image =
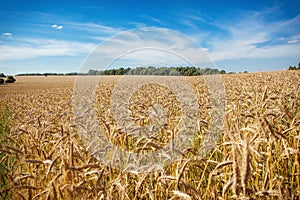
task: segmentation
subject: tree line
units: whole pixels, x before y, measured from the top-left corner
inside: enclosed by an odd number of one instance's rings
[[[149,66],[147,67],[139,67],[133,68],[125,67],[121,67],[117,69],[112,69],[100,70],[90,69],[88,72],[84,73],[75,72],[63,73],[22,73],[15,75],[18,76],[73,76],[98,75],[147,75],[170,76],[197,76],[201,75],[224,74],[235,74],[235,72],[227,72],[224,70],[215,69],[209,68],[200,68],[185,66],[187,67],[157,67]],[[289,66],[288,70],[300,70],[300,63],[299,61],[298,66],[299,67],[293,66]],[[4,73],[0,73],[0,77],[3,76],[5,77]],[[247,71],[242,72],[247,74]]]
[[[22,73],[15,75],[18,76],[67,76],[82,75],[88,75],[85,73],[72,72],[68,73]]]
[[[90,75],[141,75],[148,75],[169,76],[196,76],[201,75],[222,74],[226,74],[225,70],[222,70],[207,68],[185,67],[158,67],[158,68],[151,66],[147,67],[143,67],[132,68],[123,68],[123,67],[116,69],[110,69],[99,71],[101,70],[89,70],[87,74]]]
[[[169,76],[196,76],[201,75],[222,74],[226,74],[225,70],[221,70],[208,68],[184,67],[158,67],[158,68],[151,66],[147,67],[127,68],[122,67],[115,69],[98,70],[90,69],[88,72],[84,73],[73,72],[69,73],[23,73],[15,75],[17,76],[64,76],[85,75],[148,75]]]

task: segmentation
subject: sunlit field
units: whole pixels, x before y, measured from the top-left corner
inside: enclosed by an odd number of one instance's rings
[[[105,165],[92,156],[83,143],[74,123],[72,103],[73,88],[75,77],[70,76],[54,77],[16,77],[16,83],[0,85],[0,187],[0,199],[235,199],[300,199],[300,193],[300,79],[300,71],[280,71],[276,72],[230,74],[221,75],[226,91],[226,100],[224,125],[217,142],[205,157],[200,157],[201,144],[211,122],[208,88],[202,76],[186,77],[194,90],[199,104],[199,126],[191,148],[184,152],[180,158],[169,165],[154,171],[125,172]],[[168,119],[158,134],[136,138],[121,131],[112,116],[110,105],[112,91],[120,76],[103,76],[99,84],[96,98],[100,130],[108,137],[111,143],[127,151],[144,153],[158,150],[172,140],[172,133],[176,132],[182,112],[177,98],[169,89],[158,84],[151,84],[141,87],[132,94],[128,108],[135,125],[144,126],[154,123],[149,114],[149,107],[156,103],[162,105]]]

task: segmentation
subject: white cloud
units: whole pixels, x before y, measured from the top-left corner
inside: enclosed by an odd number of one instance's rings
[[[31,38],[19,38],[13,43],[0,43],[0,61],[7,61],[7,62],[19,60],[37,58],[46,56],[70,56],[87,55],[98,45],[90,42],[85,42],[62,40],[51,39]],[[70,27],[71,31],[78,32],[83,31],[90,39],[93,33],[97,35],[97,40],[104,40],[108,38],[107,34],[110,36],[119,32],[120,30],[108,26],[104,26],[99,24],[89,23],[85,23],[65,22],[66,26]],[[57,24],[54,24],[50,27],[57,30],[63,29],[63,26]],[[4,36],[10,36],[9,32],[2,35]]]
[[[24,59],[40,57],[47,56],[76,56],[82,54],[87,54],[94,49],[96,45],[89,43],[75,42],[60,40],[38,39],[26,39],[19,41],[20,45],[0,45],[0,61],[20,60]]]
[[[12,38],[13,34],[8,32],[6,32],[2,34],[2,37]]]
[[[93,52],[85,64],[87,69],[91,66],[107,67],[112,62],[116,62],[118,66],[123,65],[133,67],[143,65],[164,66],[169,65],[178,66],[183,65],[206,66],[215,67],[206,53],[204,49],[199,46],[192,40],[188,37],[179,33],[168,29],[154,28],[145,28],[143,29],[136,29],[124,32],[101,43]]]
[[[63,26],[55,24],[51,26],[53,29],[61,30],[63,27]]]
[[[299,42],[299,40],[295,39],[294,40],[290,40],[286,43],[290,44],[293,44]]]
[[[124,30],[122,30],[122,29],[104,25],[100,24],[93,23],[89,22],[85,23],[79,22],[64,22],[65,25],[69,27],[68,28],[72,29],[76,31],[83,31],[87,33],[88,34],[95,33],[103,35],[105,34],[110,35],[116,34]]]
[[[241,40],[229,40],[225,42],[215,42],[214,46],[214,50],[211,50],[208,52],[213,60],[227,60],[231,59],[250,58],[265,58],[286,57],[295,57],[299,56],[300,49],[300,45],[299,45],[297,40],[293,40],[288,42],[289,45],[283,44],[264,46],[258,46],[255,44],[261,40],[258,37],[257,39],[253,38],[252,43],[250,39],[245,41]],[[218,48],[215,47],[218,46]]]
[[[226,33],[228,33],[218,37],[214,37],[208,41],[210,51],[209,53],[213,60],[222,60],[246,58],[263,58],[286,57],[299,57],[300,47],[297,43],[299,40],[298,35],[292,37],[286,35],[292,35],[297,29],[300,18],[300,14],[293,18],[286,20],[271,22],[264,21],[264,18],[261,13],[251,13],[240,16],[238,20],[229,22],[225,21],[219,21],[216,25]],[[285,37],[281,36],[285,34]],[[287,41],[285,44],[284,41]]]
[[[11,33],[5,32],[7,33],[3,33],[2,36],[13,36],[13,34]]]

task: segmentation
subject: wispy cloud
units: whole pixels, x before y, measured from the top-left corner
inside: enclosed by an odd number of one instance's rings
[[[181,23],[185,26],[191,29],[198,30],[198,26],[193,22],[189,19],[184,19],[180,21],[182,22]]]
[[[124,30],[121,28],[116,28],[111,26],[107,26],[102,24],[89,22],[84,23],[82,22],[77,22],[68,21],[64,22],[65,26],[68,26],[68,28],[79,31],[83,31],[90,34],[93,33],[98,33],[102,35],[105,34],[111,35],[116,34]]]
[[[56,24],[51,25],[50,27],[56,30],[61,30],[66,27],[67,27],[65,35],[71,32],[76,32],[80,37],[93,39],[90,41],[89,39],[83,40],[78,40],[77,35],[73,40],[69,38],[61,39],[50,39],[56,36],[52,34],[50,38],[49,36],[47,39],[36,36],[31,38],[18,37],[12,42],[4,42],[6,41],[0,43],[0,61],[4,61],[8,62],[14,60],[32,59],[33,58],[63,56],[71,56],[75,57],[82,54],[87,55],[101,42],[114,35],[120,32],[121,29],[94,23],[89,23],[66,21],[61,21],[64,25],[64,26]],[[5,37],[12,37],[12,33],[4,33],[0,36]],[[46,31],[47,27],[41,26]]]
[[[300,41],[297,39],[293,39],[295,40],[290,40],[286,43],[291,44],[298,43]]]
[[[140,18],[142,18],[145,20],[141,20],[144,22],[138,21],[132,21],[127,23],[133,25],[137,28],[141,28],[146,27],[153,26],[154,23],[157,26],[165,26],[165,22],[164,22],[161,20],[157,18],[151,16],[145,15],[140,15]]]
[[[295,57],[299,57],[300,48],[298,44],[300,40],[299,34],[300,30],[299,24],[300,18],[300,14],[289,19],[275,19],[270,17],[280,11],[280,6],[275,6],[261,11],[235,11],[235,13],[221,13],[217,16],[207,16],[202,12],[194,10],[188,10],[188,12],[183,13],[179,20],[181,24],[188,28],[191,36],[193,38],[207,49],[207,51],[213,60],[217,61],[224,60],[231,60],[247,58],[256,59],[254,58]]]
[[[46,56],[76,56],[82,54],[87,54],[97,46],[90,43],[74,42],[62,40],[37,39],[23,39],[22,42],[17,45],[0,45],[0,55],[1,53],[0,61],[20,60],[24,59],[41,57]]]
[[[207,20],[204,18],[199,16],[193,15],[186,15],[185,18],[188,18],[196,21],[205,22],[206,24]]]
[[[155,17],[147,15],[141,15],[141,17],[146,19],[157,24],[159,24],[164,25],[165,23],[161,20]]]
[[[238,19],[234,21],[220,21],[215,24],[226,33],[212,38],[208,43],[210,49],[209,53],[214,60],[238,59],[241,58],[261,58],[284,57],[292,57],[299,56],[300,48],[298,41],[295,37],[295,29],[297,29],[300,19],[300,14],[290,19],[270,22],[264,19],[263,13],[256,12],[246,13]]]
[[[98,66],[102,68],[107,66],[111,63],[116,64],[116,66],[130,66],[132,67],[144,65],[163,66],[178,66],[183,65],[206,66],[214,67],[214,65],[204,50],[188,37],[179,33],[168,29],[156,28],[146,28],[142,29],[138,29],[127,31],[105,41],[94,50],[86,64],[87,69],[91,66]]]
[[[137,28],[141,28],[146,27],[148,26],[144,23],[138,22],[129,22],[129,24],[131,24],[135,26]]]

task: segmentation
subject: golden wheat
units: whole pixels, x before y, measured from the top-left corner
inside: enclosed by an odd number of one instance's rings
[[[191,149],[187,149],[178,160],[154,172],[131,171],[132,173],[124,172],[104,165],[92,156],[84,145],[73,122],[71,98],[73,93],[72,82],[58,88],[35,88],[1,92],[0,86],[1,101],[1,141],[0,152],[1,182],[0,199],[218,199],[236,198],[241,199],[274,198],[283,199],[296,199],[300,197],[300,168],[299,164],[300,138],[300,73],[296,71],[222,75],[226,91],[226,116],[224,126],[218,142],[205,157],[198,156],[202,142],[211,122],[209,93],[203,77],[191,77],[187,79],[193,87],[198,100],[200,117],[197,132]],[[109,137],[112,143],[127,151],[140,152],[150,152],[161,148],[171,140],[176,131],[182,113],[178,101],[171,90],[157,84],[146,85],[135,91],[131,97],[128,108],[135,125],[146,126],[160,122],[150,114],[155,111],[154,103],[162,105],[168,120],[166,124],[159,124],[162,128],[154,134],[137,137],[124,134],[117,125],[110,112],[110,98],[118,77],[102,77],[97,92],[97,108],[100,121],[99,129]]]

